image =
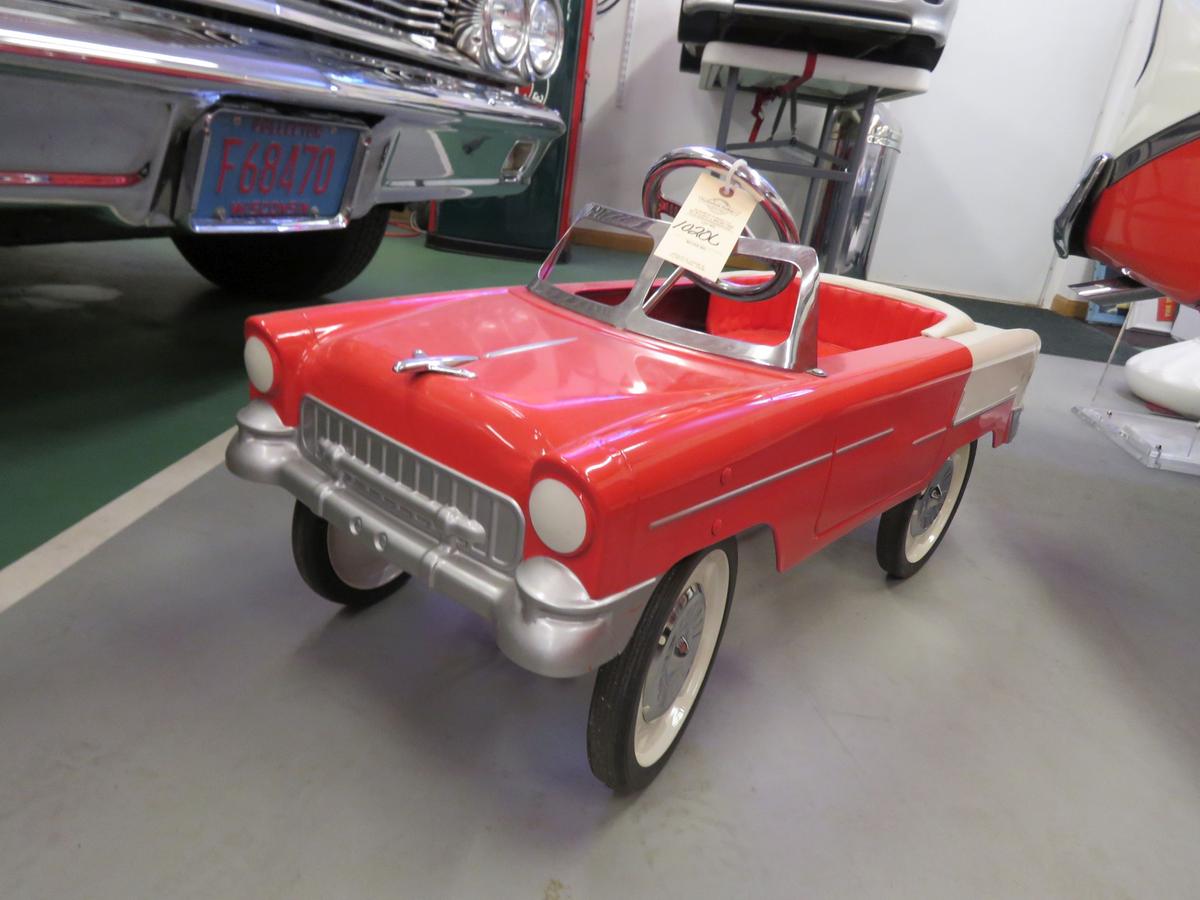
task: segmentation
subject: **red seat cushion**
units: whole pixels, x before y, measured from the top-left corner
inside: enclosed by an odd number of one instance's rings
[[[821,282],[818,289],[818,356],[826,356],[911,338],[945,318],[945,312],[852,288]],[[713,334],[758,344],[775,345],[785,341],[791,328],[799,286],[795,281],[774,298],[754,303],[745,303],[710,294],[707,316],[707,330]]]

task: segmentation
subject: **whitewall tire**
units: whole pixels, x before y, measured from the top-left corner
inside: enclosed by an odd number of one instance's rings
[[[944,537],[961,503],[972,470],[978,442],[972,442],[959,448],[941,464],[928,485],[918,494],[898,504],[882,515],[878,531],[876,551],[879,564],[893,578],[907,578],[916,573],[934,553]]]
[[[635,791],[647,786],[665,765],[691,719],[704,688],[723,635],[735,588],[737,568],[737,540],[731,539],[686,558],[671,569],[656,588],[625,651],[598,671],[589,717],[587,741],[589,761],[594,775],[617,792]]]

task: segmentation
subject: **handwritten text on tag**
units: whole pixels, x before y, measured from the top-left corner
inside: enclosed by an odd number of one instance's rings
[[[732,185],[727,187],[724,181],[703,171],[654,252],[656,256],[709,280],[718,279],[756,205],[756,199],[746,190]]]

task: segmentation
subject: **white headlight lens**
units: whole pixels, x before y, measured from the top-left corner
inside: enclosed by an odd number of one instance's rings
[[[261,393],[269,392],[274,383],[274,365],[270,351],[262,340],[257,337],[251,337],[245,342],[244,353],[244,362],[249,379],[254,387]]]
[[[505,64],[515,63],[524,47],[527,38],[524,0],[487,0],[485,22],[493,49],[497,58]]]
[[[552,74],[557,67],[561,54],[564,37],[563,20],[561,11],[556,0],[534,0],[530,8],[530,19],[528,57],[530,66],[535,74],[540,77],[546,77]]]
[[[569,486],[558,480],[548,478],[540,481],[534,486],[530,496],[529,506],[532,525],[538,537],[548,548],[557,553],[568,554],[575,552],[583,545],[587,535],[587,516],[582,503],[576,494]]]

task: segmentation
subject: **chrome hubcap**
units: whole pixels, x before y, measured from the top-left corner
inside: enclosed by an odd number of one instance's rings
[[[658,642],[658,647],[648,669],[644,688],[642,714],[647,722],[665,713],[678,694],[692,668],[695,657],[691,650],[703,631],[705,616],[705,599],[703,590],[698,583],[686,588],[677,600]]]
[[[943,465],[928,488],[921,495],[914,508],[910,526],[911,536],[918,537],[929,529],[937,519],[946,501],[954,473],[954,457],[950,457]]]
[[[970,456],[970,445],[965,445],[950,456],[939,469],[930,483],[914,503],[905,540],[905,555],[910,562],[917,563],[930,553],[947,525],[965,480],[967,464]]]

